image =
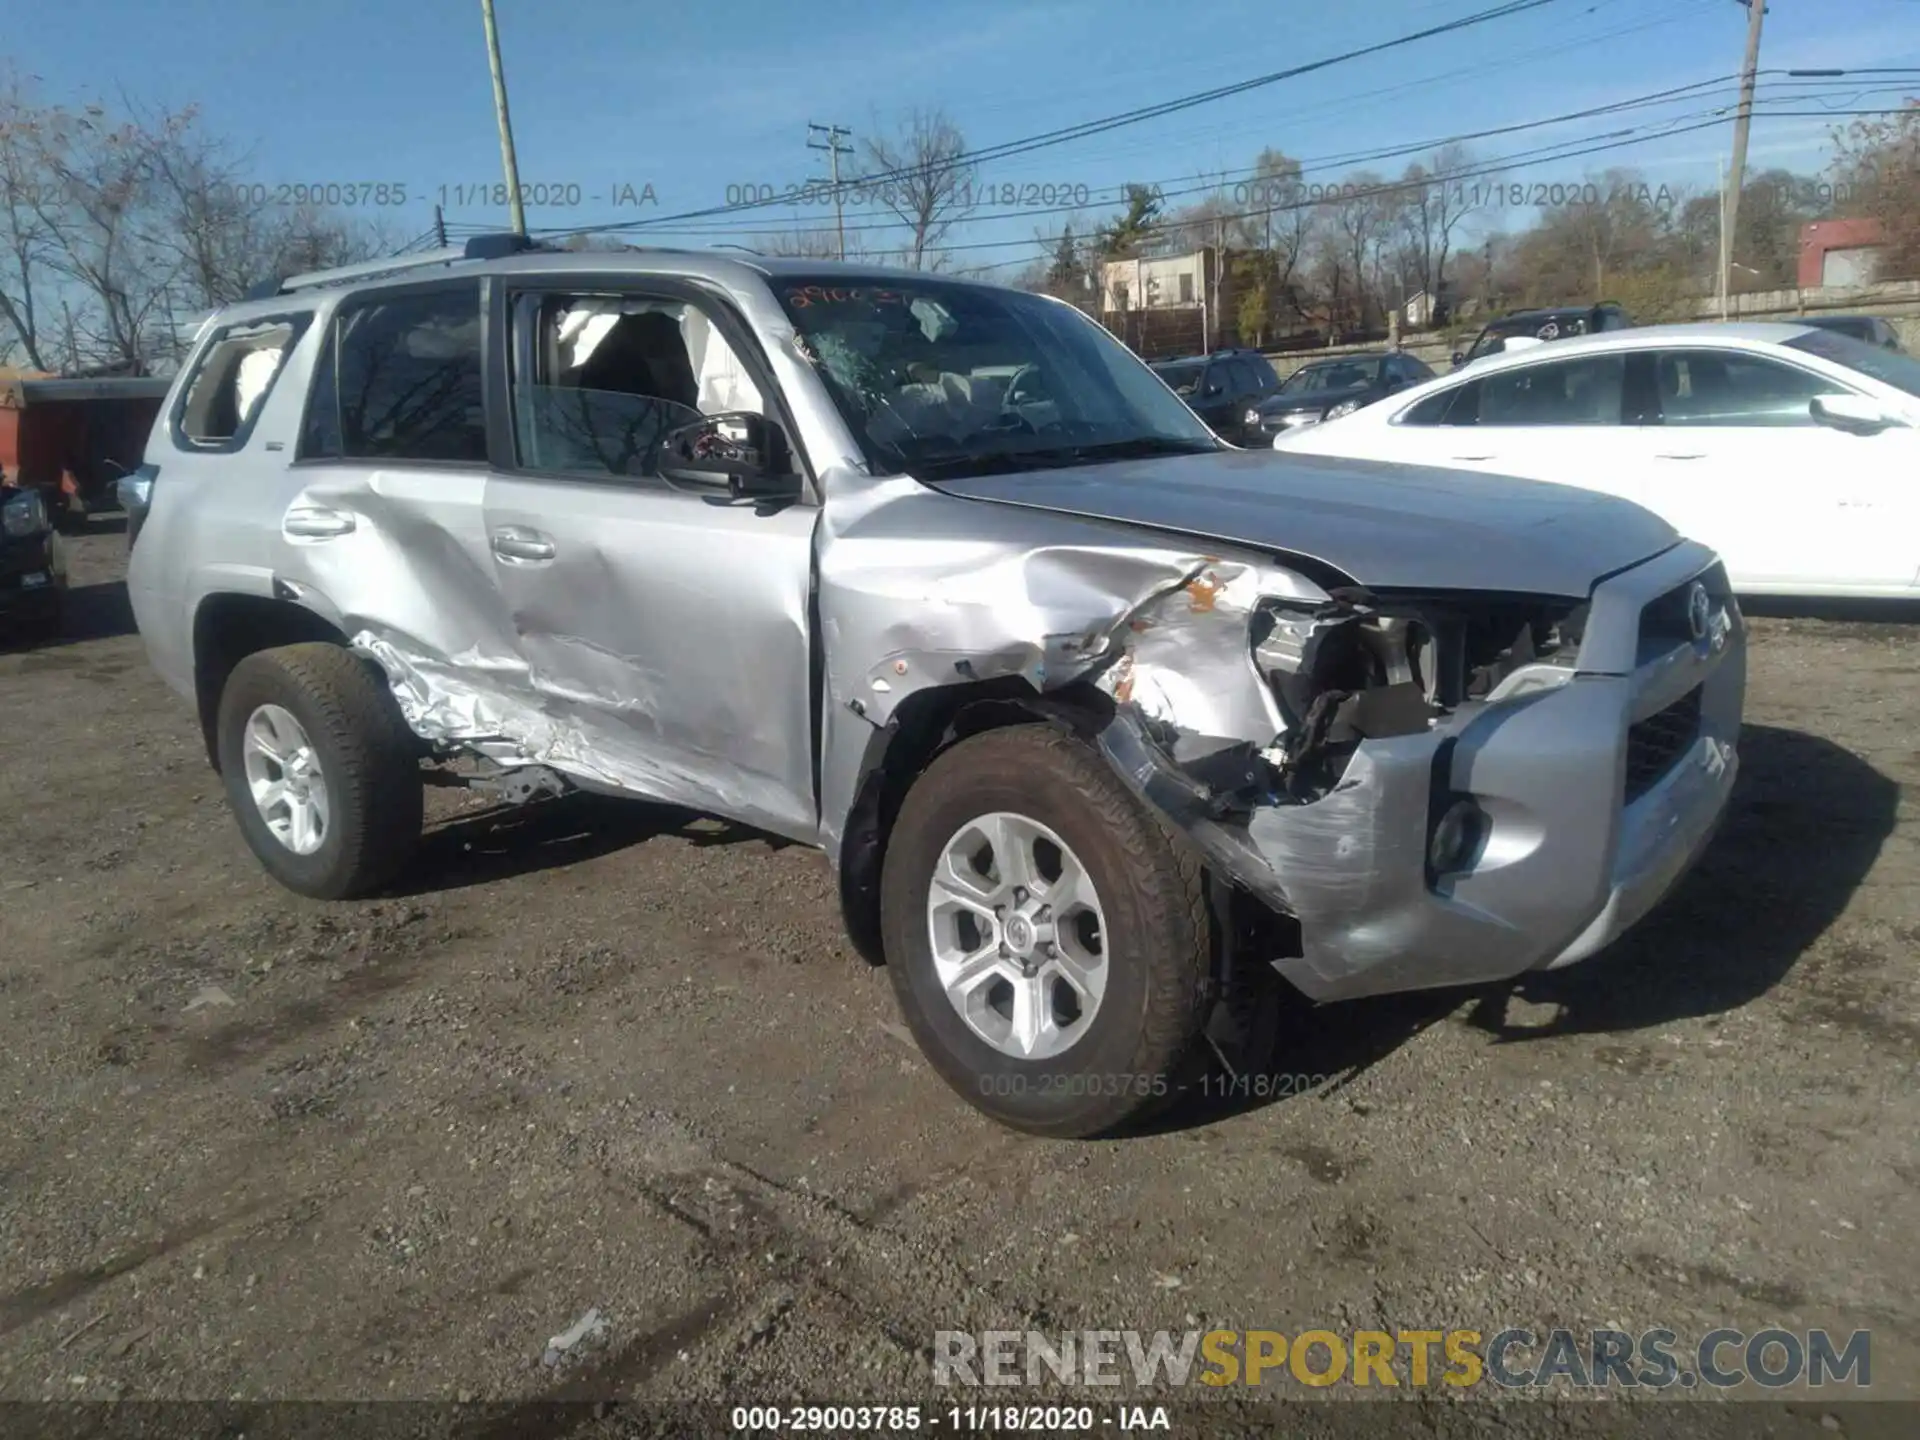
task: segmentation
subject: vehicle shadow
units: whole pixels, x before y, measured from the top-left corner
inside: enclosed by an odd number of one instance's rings
[[[1642,1029],[1736,1009],[1772,989],[1839,916],[1872,869],[1895,824],[1900,787],[1859,756],[1822,737],[1773,727],[1748,725],[1741,737],[1741,774],[1721,831],[1698,866],[1666,902],[1604,953],[1559,972],[1537,972],[1486,993],[1467,1019],[1503,1041]],[[1508,1000],[1559,1006],[1558,1018],[1537,1027],[1516,1028],[1505,1019]]]
[[[35,634],[24,627],[0,626],[0,653],[25,653],[55,650],[71,645],[135,634],[137,629],[124,580],[69,587],[63,601],[63,614],[59,629],[52,634]]]
[[[1289,992],[1282,998],[1278,1039],[1264,1074],[1199,1081],[1151,1127],[1159,1131],[1204,1125],[1297,1096],[1337,1090],[1467,1003],[1463,1021],[1502,1043],[1638,1030],[1737,1009],[1772,989],[1840,915],[1870,872],[1895,824],[1900,787],[1865,760],[1825,738],[1770,726],[1748,725],[1742,731],[1740,776],[1722,828],[1694,871],[1661,906],[1606,951],[1561,972],[1535,972],[1500,984],[1313,1006]],[[1510,1017],[1516,999],[1531,1007],[1553,1007],[1553,1019],[1525,1025]]]
[[[580,863],[656,838],[673,837],[698,847],[759,840],[778,849],[792,842],[745,826],[681,808],[576,791],[558,798],[521,805],[497,805],[428,826],[415,862],[387,893],[399,896],[451,891]]]

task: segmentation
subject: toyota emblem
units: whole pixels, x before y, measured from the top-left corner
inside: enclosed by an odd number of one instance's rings
[[[1688,618],[1692,638],[1696,641],[1703,641],[1707,638],[1711,624],[1712,610],[1710,598],[1704,584],[1696,583],[1691,588],[1688,600]]]

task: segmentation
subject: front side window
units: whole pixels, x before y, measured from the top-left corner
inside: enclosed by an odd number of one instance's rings
[[[1795,427],[1815,425],[1809,404],[1816,396],[1849,393],[1845,386],[1799,368],[1745,352],[1726,350],[1682,350],[1660,352],[1655,358],[1655,376],[1662,424],[1694,427]]]
[[[176,442],[191,448],[227,449],[243,442],[290,350],[304,332],[311,317],[303,314],[262,318],[229,326],[214,333],[187,387],[176,421]]]
[[[1626,366],[1624,354],[1611,354],[1524,366],[1481,378],[1476,423],[1484,425],[1523,426],[1620,425]]]
[[[798,348],[809,359],[870,465],[878,472],[945,476],[1220,448],[1202,421],[1160,384],[1142,362],[1104,330],[1072,307],[1033,294],[941,280],[882,280],[868,286],[776,276],[773,291],[794,326]],[[1163,378],[1177,388],[1199,378],[1203,365],[1162,369]]]
[[[486,444],[479,282],[397,293],[344,304],[335,315],[319,363],[301,443],[301,459],[330,458],[409,461],[485,462]]]
[[[676,298],[635,295],[528,294],[516,299],[514,321],[530,344],[517,344],[512,390],[518,463],[533,469],[573,474],[633,476],[655,474],[663,441],[676,430],[713,414],[765,411],[759,387],[709,315],[697,306]]]

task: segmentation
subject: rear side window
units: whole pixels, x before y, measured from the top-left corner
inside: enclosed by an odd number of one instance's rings
[[[287,356],[305,330],[311,317],[305,314],[261,318],[224,327],[213,335],[184,391],[173,418],[174,440],[182,449],[233,450],[243,445]]]
[[[486,455],[480,285],[476,282],[371,297],[365,302],[344,304],[336,314],[318,365],[302,437],[300,457],[484,463]]]
[[[1395,423],[1425,426],[1465,423],[1471,425],[1476,417],[1480,382],[1475,381],[1468,384],[1447,389],[1427,397],[1398,417]],[[1456,414],[1465,418],[1454,418]]]

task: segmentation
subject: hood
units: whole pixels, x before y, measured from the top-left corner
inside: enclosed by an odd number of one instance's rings
[[[1332,390],[1273,394],[1259,401],[1256,407],[1262,414],[1285,414],[1321,411],[1348,400],[1369,398],[1374,392],[1374,386],[1369,383]]]
[[[1146,526],[1319,562],[1372,589],[1496,591],[1586,599],[1595,581],[1668,549],[1681,538],[1666,522],[1637,504],[1595,492],[1511,477],[1260,450],[1124,461],[1105,465],[939,481],[935,488],[957,496]]]

